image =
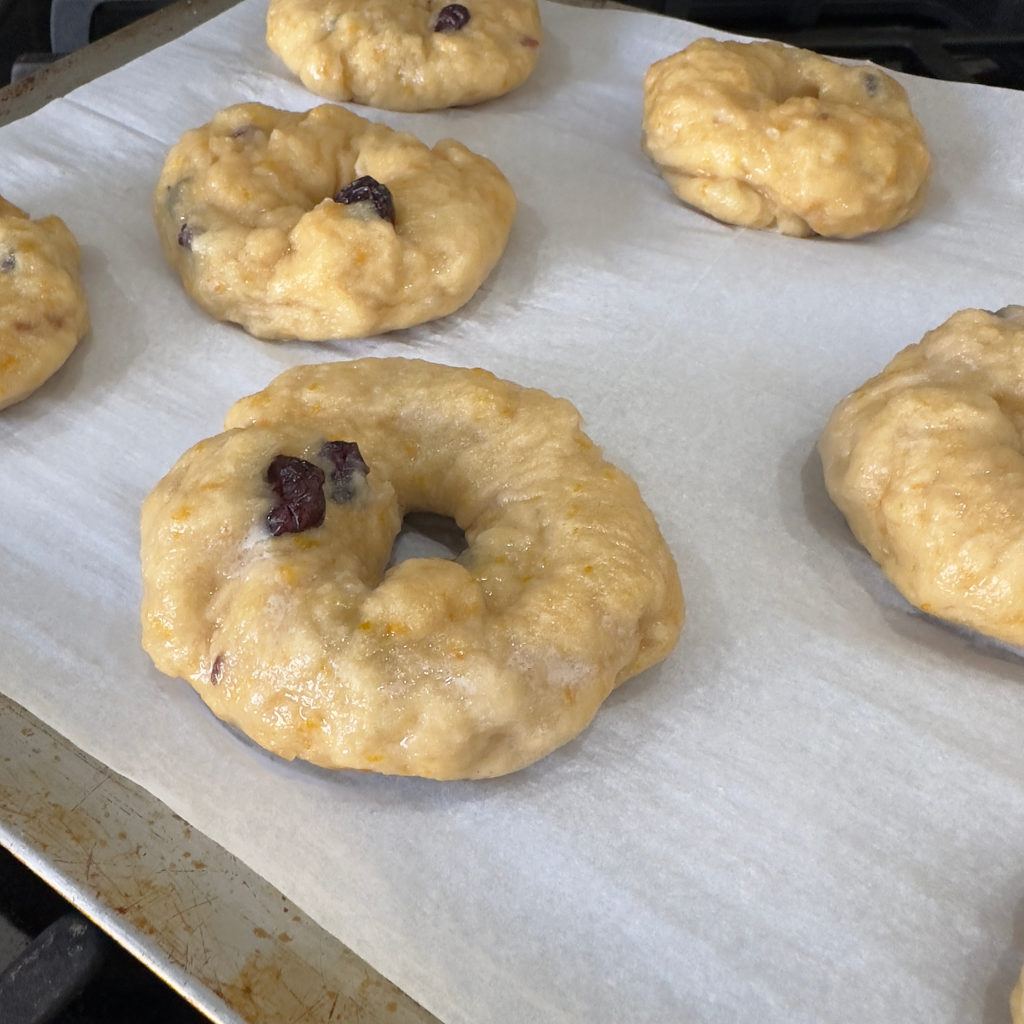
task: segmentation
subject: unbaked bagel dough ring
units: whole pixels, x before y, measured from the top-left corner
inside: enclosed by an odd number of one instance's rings
[[[79,276],[80,251],[76,240],[62,220],[54,215],[33,221],[24,211],[0,197],[0,410],[22,400],[46,381],[62,366],[89,328],[89,310]]]
[[[364,119],[338,105],[322,105],[307,112],[290,112],[248,102],[221,110],[208,124],[186,133],[168,154],[154,196],[154,218],[165,255],[179,273],[188,294],[215,319],[236,322],[258,338],[317,341],[362,336],[411,326],[452,313],[473,295],[496,264],[507,243],[516,208],[515,193],[495,164],[449,138],[430,148],[411,135]]]
[[[1024,644],[1024,307],[1015,306],[993,313],[975,309],[963,310],[898,354],[882,372],[839,403],[818,442],[828,491],[856,536],[907,600],[921,610],[1017,646]]]
[[[225,432],[188,451],[146,500],[142,516],[143,644],[160,671],[187,679],[215,713],[282,758],[302,758],[320,765],[444,779],[498,776],[529,765],[581,732],[615,686],[663,658],[676,642],[684,606],[674,560],[634,482],[602,457],[569,402],[498,379],[487,372],[392,357],[293,368],[230,410]],[[451,516],[465,532],[468,547],[457,559],[408,559],[384,571],[404,514],[415,509]],[[312,489],[324,508],[320,525],[273,536],[269,523],[289,518],[267,468],[281,454],[321,467]],[[367,469],[337,474],[324,442],[354,442]]]
[[[930,173],[930,158],[921,126],[912,114],[904,88],[875,66],[848,67],[810,51],[771,42],[742,43],[701,38],[683,50],[651,65],[644,84],[643,145],[673,192],[685,202],[724,222],[797,236],[818,235],[849,238],[894,227],[914,215],[923,202]]]
[[[519,86],[536,67],[542,35],[537,0],[470,0],[464,5],[434,0],[271,0],[267,15],[267,44],[310,91],[332,100],[350,101],[396,111],[420,111],[472,104],[497,97]]]

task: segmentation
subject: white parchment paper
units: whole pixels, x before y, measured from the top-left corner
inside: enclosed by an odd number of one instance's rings
[[[264,0],[248,0],[222,17],[0,131],[0,192],[35,215],[59,213],[80,239],[94,328],[61,373],[28,400],[0,414],[0,682],[8,694],[228,847],[448,1024],[703,1022],[778,1024],[1007,1021],[1007,998],[1024,953],[1024,661],[912,611],[881,578],[825,497],[813,443],[834,402],[958,308],[1024,302],[1024,93],[905,79],[936,158],[931,197],[914,223],[863,241],[796,240],[719,225],[677,204],[639,149],[642,75],[649,64],[704,33],[695,26],[650,15],[544,6],[546,37],[537,73],[516,93],[477,108],[417,115],[359,111],[433,141],[450,134],[499,163],[522,204],[506,256],[476,298],[448,319],[393,335],[334,345],[268,344],[210,320],[192,306],[161,256],[150,219],[150,196],[168,146],[223,106],[250,98],[299,110],[317,104],[263,44]],[[690,612],[680,646],[666,662],[618,690],[582,737],[530,769],[494,782],[449,784],[325,772],[273,759],[217,722],[185,683],[159,676],[138,647],[138,505],[185,448],[218,430],[227,407],[293,363],[401,353],[486,369],[572,399],[608,456],[636,478],[677,557]]]

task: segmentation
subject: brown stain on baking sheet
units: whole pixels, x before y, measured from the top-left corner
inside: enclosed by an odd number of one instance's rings
[[[189,872],[205,875],[203,864],[182,859],[141,867],[143,859],[155,860],[123,830],[110,831],[82,807],[67,807],[43,798],[18,808],[18,794],[0,785],[0,812],[5,818],[18,813],[29,816],[36,832],[34,843],[40,851],[61,850],[60,873],[72,879],[83,879],[133,931],[157,941],[173,962],[182,965],[189,974],[222,998],[234,1010],[251,1022],[298,1020],[312,1024],[342,1020],[321,1012],[315,1002],[305,1004],[294,994],[308,988],[323,993],[323,978],[288,951],[278,957],[283,944],[268,934],[267,947],[227,972],[232,952],[207,948],[207,916],[216,910],[214,899],[197,889],[190,898]],[[300,974],[304,984],[295,986]]]
[[[339,1024],[350,1021],[365,1024],[439,1024],[436,1019],[306,917],[290,901],[147,794],[51,734],[49,729],[0,696],[0,747],[0,824],[19,837],[26,861],[39,867],[49,882],[125,943],[152,959],[187,995],[212,1004],[216,995],[242,1019],[261,1024]],[[57,748],[65,755],[62,760],[52,755]]]
[[[148,935],[160,934],[170,939],[172,953],[187,952],[189,938],[202,924],[196,912],[204,903],[198,899],[190,906],[183,900],[181,878],[159,882],[159,874],[140,870],[141,861],[146,855],[141,845],[121,828],[113,832],[105,822],[111,816],[107,810],[98,821],[84,806],[65,806],[48,799],[49,794],[43,794],[29,805],[22,805],[21,813],[32,816],[34,845],[41,851],[61,850],[60,860],[53,858],[60,874],[74,881],[83,880],[104,899],[117,915],[124,917],[141,932]],[[6,818],[13,813],[16,794],[6,786],[0,786],[0,810]],[[195,869],[195,865],[165,865],[166,873],[180,876]]]
[[[198,883],[210,876],[205,864],[175,846],[194,837],[191,829],[176,815],[170,820],[144,820],[153,842],[140,844],[138,828],[120,829],[107,810],[94,815],[87,805],[63,806],[42,794],[26,802],[23,792],[0,784],[0,819],[24,819],[36,850],[61,852],[49,857],[63,876],[79,886],[81,880],[136,933],[157,946],[173,964],[180,965],[193,980],[216,995],[244,1020],[257,1024],[280,1021],[309,1024],[428,1024],[437,1020],[368,967],[349,995],[331,982],[331,964],[325,968],[319,961],[336,949],[339,960],[346,951],[329,939],[314,958],[286,930],[273,934],[254,920],[241,923],[253,949],[243,957],[239,948],[210,947],[211,917],[228,911]],[[288,900],[281,909],[298,926],[305,920]],[[165,844],[166,858],[157,852]]]
[[[249,956],[234,977],[221,981],[215,991],[245,1019],[253,1022],[280,1021],[324,1022],[328,1024],[347,1022],[373,1021],[376,1017],[368,1014],[365,1004],[324,987],[318,972],[307,964],[268,952],[256,951]],[[306,1002],[300,993],[319,990],[319,996],[312,1002]]]

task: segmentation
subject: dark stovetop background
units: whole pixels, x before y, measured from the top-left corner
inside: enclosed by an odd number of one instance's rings
[[[95,952],[87,969],[83,969],[81,956],[77,972],[66,967],[66,953],[54,944],[38,959],[44,970],[23,967],[14,978],[14,966],[0,961],[0,1020],[5,1024],[148,1024],[201,1024],[207,1020],[133,957],[78,914],[62,897],[0,846],[0,918],[7,936],[22,934],[25,944],[18,956],[32,948],[30,944],[52,926],[57,926],[73,917],[84,930]]]
[[[778,39],[833,55],[873,61],[884,66],[914,74],[1014,88],[1024,88],[1024,0],[628,0],[634,6],[682,18],[715,28]],[[0,0],[0,86],[10,81],[12,65],[25,53],[46,54],[50,49],[50,0]],[[168,0],[80,0],[93,6],[90,40],[102,36],[163,5]]]
[[[868,60],[892,69],[934,78],[1024,89],[1024,2],[1020,0],[629,0],[633,5],[725,30],[777,39],[834,56]]]

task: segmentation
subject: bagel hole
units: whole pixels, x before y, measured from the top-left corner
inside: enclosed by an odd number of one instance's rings
[[[456,559],[468,546],[464,532],[451,517],[433,512],[415,511],[406,514],[399,532],[394,542],[388,563],[389,567],[411,558],[437,558]]]

